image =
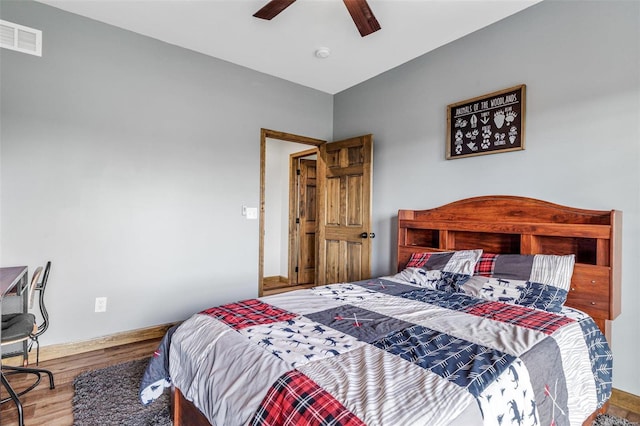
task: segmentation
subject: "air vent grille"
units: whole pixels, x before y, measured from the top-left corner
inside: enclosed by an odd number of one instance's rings
[[[0,47],[38,56],[42,56],[42,31],[6,21],[0,19]]]

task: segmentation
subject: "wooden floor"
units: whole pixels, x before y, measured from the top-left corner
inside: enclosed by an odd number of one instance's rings
[[[71,426],[73,422],[72,405],[73,391],[73,380],[80,373],[128,361],[149,357],[157,347],[160,339],[155,339],[81,354],[40,363],[40,367],[48,369],[54,373],[55,381],[55,390],[50,390],[45,377],[38,387],[21,398],[24,407],[25,417],[25,426]],[[12,426],[17,425],[17,411],[14,404],[10,401],[0,406],[0,425],[5,426]],[[627,419],[632,422],[640,423],[640,407],[631,409],[610,405],[609,413]],[[10,376],[9,380],[19,391],[25,382],[20,376]],[[3,387],[0,393],[3,399],[7,394]]]
[[[160,338],[143,342],[94,351],[72,356],[41,362],[39,367],[49,369],[54,375],[55,389],[49,390],[48,381],[45,375],[37,388],[21,397],[25,418],[25,426],[73,426],[72,399],[74,394],[73,381],[76,376],[86,371],[98,369],[128,361],[150,357],[158,345]],[[17,410],[13,401],[3,403],[0,409],[0,425],[5,426],[18,426]],[[9,381],[16,390],[24,389],[24,374],[8,376]],[[0,393],[2,398],[9,396],[1,385]]]
[[[638,397],[630,394],[625,394],[618,391],[616,395],[614,395],[624,407],[619,405],[611,405],[606,413],[619,417],[624,418],[635,424],[640,424],[640,404],[638,404]]]

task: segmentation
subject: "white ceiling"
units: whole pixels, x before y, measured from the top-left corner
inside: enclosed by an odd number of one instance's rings
[[[269,0],[38,0],[43,3],[185,48],[218,58],[332,94],[337,93],[541,1],[533,0],[367,0],[382,29],[364,38],[360,36],[343,2],[339,0],[298,0],[270,22],[253,16]],[[315,58],[315,51],[321,47],[329,47],[331,54],[327,59]]]

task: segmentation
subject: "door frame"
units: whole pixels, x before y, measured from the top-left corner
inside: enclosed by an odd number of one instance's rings
[[[265,187],[266,159],[267,139],[273,139],[281,141],[298,143],[310,145],[318,147],[326,143],[326,141],[314,138],[273,130],[262,128],[260,138],[260,196],[259,235],[259,245],[258,286],[258,295],[263,297],[264,263],[264,244],[265,222]]]

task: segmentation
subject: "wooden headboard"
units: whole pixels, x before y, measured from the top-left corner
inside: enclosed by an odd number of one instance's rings
[[[608,211],[588,210],[564,206],[530,198],[511,196],[481,196],[462,200],[429,210],[398,210],[398,271],[404,268],[412,253],[417,252],[481,249],[488,253],[507,254],[554,254],[559,255],[576,254],[576,263],[566,305],[583,311],[592,316],[610,342],[610,322],[620,314],[621,304],[621,280],[620,273],[622,212],[614,210]]]

